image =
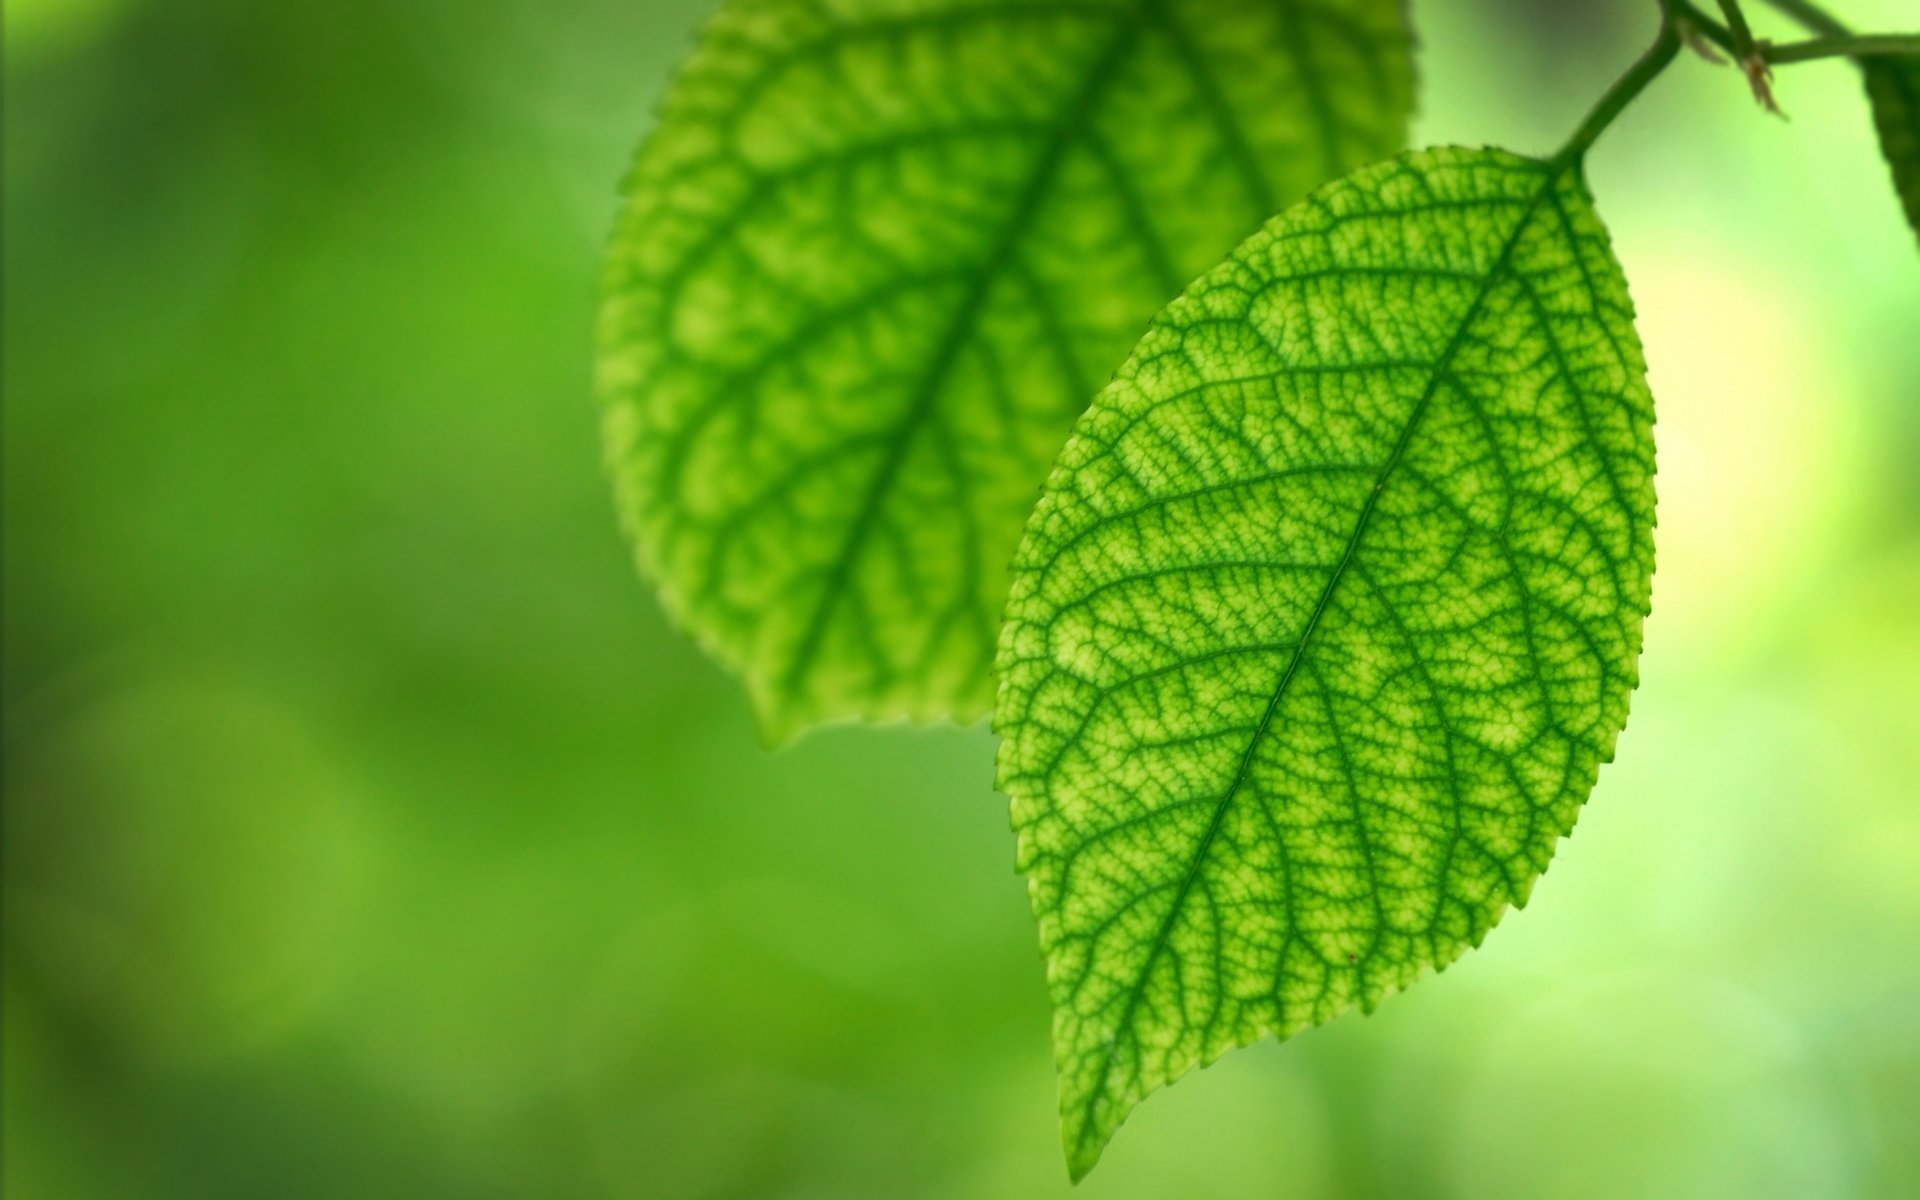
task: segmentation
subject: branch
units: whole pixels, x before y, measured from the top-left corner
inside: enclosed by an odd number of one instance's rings
[[[1733,57],[1747,79],[1755,99],[1765,110],[1777,116],[1783,116],[1773,94],[1771,85],[1772,73],[1769,61],[1763,53],[1761,44],[1756,41],[1737,0],[1718,0],[1719,7],[1726,18],[1731,41]]]
[[[1714,61],[1721,61],[1710,53],[1695,39],[1700,38],[1726,52],[1733,53],[1735,48],[1732,32],[1688,0],[1677,0],[1670,10],[1674,20],[1684,38],[1706,57]]]
[[[1791,17],[1816,34],[1830,38],[1850,36],[1851,32],[1842,22],[1807,0],[1763,0],[1770,6]]]
[[[1760,53],[1768,64],[1787,64],[1835,57],[1920,56],[1920,34],[1886,34],[1882,35],[1848,35],[1828,36],[1780,45],[1761,44]]]

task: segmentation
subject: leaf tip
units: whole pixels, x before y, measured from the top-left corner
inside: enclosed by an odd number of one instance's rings
[[[1078,1185],[1088,1176],[1101,1159],[1110,1134],[1100,1132],[1085,1124],[1076,1126],[1070,1123],[1063,1130],[1063,1145],[1070,1184]]]
[[[776,751],[789,747],[810,724],[809,720],[798,712],[795,706],[774,694],[749,685],[749,701],[756,737],[763,751]]]

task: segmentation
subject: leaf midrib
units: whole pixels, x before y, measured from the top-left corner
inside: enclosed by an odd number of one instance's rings
[[[881,502],[903,463],[916,431],[925,420],[988,296],[1045,198],[1075,139],[1084,131],[1099,100],[1145,28],[1144,15],[1160,0],[1139,0],[1093,64],[1087,79],[1049,140],[1032,175],[960,301],[928,367],[916,385],[906,411],[857,510],[857,516],[823,582],[817,602],[782,684],[787,692],[796,688],[817,655],[835,604],[879,512]]]
[[[1233,779],[1215,806],[1208,825],[1186,868],[1113,1028],[1096,1078],[1105,1084],[1121,1037],[1130,1036],[1131,1024],[1149,977],[1169,942],[1170,934],[1229,811],[1250,771],[1253,759],[1310,647],[1316,631],[1355,556],[1390,476],[1400,463],[1472,326],[1508,267],[1522,237],[1545,199],[1554,194],[1566,170],[1578,167],[1577,160],[1557,159],[1542,164],[1541,184],[1519,216],[1471,304],[1464,311],[1447,345],[1432,365],[1430,378],[1366,497],[1342,555],[1331,572],[1241,758]],[[1094,1089],[1085,1100],[1077,1142],[1083,1158],[1089,1139],[1096,1136],[1092,1110],[1101,1093]]]
[[[1241,128],[1218,93],[1205,62],[1161,0],[1140,0],[1124,14],[1113,38],[1093,62],[1085,83],[1056,127],[1031,177],[961,300],[889,443],[885,454],[856,511],[856,517],[822,583],[818,598],[781,685],[791,695],[816,659],[835,607],[918,430],[925,424],[994,284],[998,281],[1046,197],[1072,146],[1087,132],[1099,102],[1119,72],[1119,65],[1154,25],[1168,37],[1193,76],[1203,102],[1229,146],[1229,153],[1263,213],[1273,207],[1269,185]],[[1313,69],[1298,38],[1288,44],[1303,77]],[[1321,119],[1323,156],[1332,154],[1333,125]],[[1142,226],[1142,237],[1151,237],[1153,230]]]

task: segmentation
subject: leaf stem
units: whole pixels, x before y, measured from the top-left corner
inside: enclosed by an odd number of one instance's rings
[[[1659,33],[1654,42],[1599,100],[1554,159],[1555,164],[1577,163],[1612,123],[1677,56],[1683,44],[1674,8],[1662,0],[1662,18]]]
[[[1673,20],[1680,26],[1683,38],[1690,32],[1697,33],[1722,50],[1732,54],[1734,50],[1734,41],[1731,31],[1687,0],[1677,0],[1672,7]]]
[[[1885,34],[1878,35],[1827,36],[1779,45],[1764,45],[1760,51],[1768,64],[1787,64],[1835,57],[1920,56],[1920,34]]]
[[[1771,67],[1763,52],[1764,43],[1757,42],[1737,0],[1718,0],[1718,6],[1725,17],[1732,44],[1731,51],[1736,64],[1747,79],[1755,100],[1766,110],[1777,116],[1783,116],[1774,96],[1771,84],[1772,74]]]
[[[1791,17],[1813,32],[1824,37],[1841,38],[1850,36],[1851,32],[1842,22],[1807,0],[1763,0],[1772,7]]]
[[[1855,35],[1835,19],[1813,7],[1794,0],[1766,0],[1820,35],[1808,40],[1775,45],[1762,40],[1756,42],[1757,53],[1768,65],[1784,65],[1833,57],[1920,56],[1920,34]],[[1687,0],[1676,0],[1673,6],[1674,18],[1683,24],[1683,30],[1695,31],[1721,50],[1738,54],[1736,33]]]
[[[1726,26],[1731,38],[1731,50],[1738,57],[1745,60],[1758,54],[1754,37],[1737,0],[1718,0],[1718,6],[1726,20]]]
[[[1762,102],[1773,108],[1765,83],[1768,66],[1837,57],[1920,56],[1920,34],[1855,35],[1807,0],[1765,0],[1822,36],[1777,46],[1754,38],[1736,0],[1717,0],[1733,27],[1722,26],[1690,0],[1659,0],[1662,17],[1657,39],[1603,95],[1552,161],[1558,164],[1578,163],[1617,117],[1669,66],[1685,43],[1688,34],[1695,32],[1738,57]]]

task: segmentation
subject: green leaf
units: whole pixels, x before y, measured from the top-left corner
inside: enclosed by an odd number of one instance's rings
[[[1576,165],[1452,147],[1402,155],[1323,189],[1272,222],[1167,309],[1080,422],[1050,478],[1020,550],[1000,650],[999,765],[1048,965],[1067,1157],[1079,1178],[1138,1100],[1230,1049],[1366,1008],[1479,943],[1507,906],[1521,904],[1575,818],[1626,719],[1653,570],[1653,415],[1628,295]]]
[[[1859,59],[1864,72],[1879,139],[1910,226],[1920,235],[1920,58],[1883,56]]]
[[[809,722],[845,717],[978,718],[993,702],[992,657],[1012,553],[1045,473],[1080,412],[1162,305],[1273,212],[1321,182],[1401,148],[1410,101],[1408,40],[1398,0],[733,0],[708,25],[633,168],[607,271],[600,377],[608,457],[631,533],[674,618],[745,679],[763,728],[776,739]]]

